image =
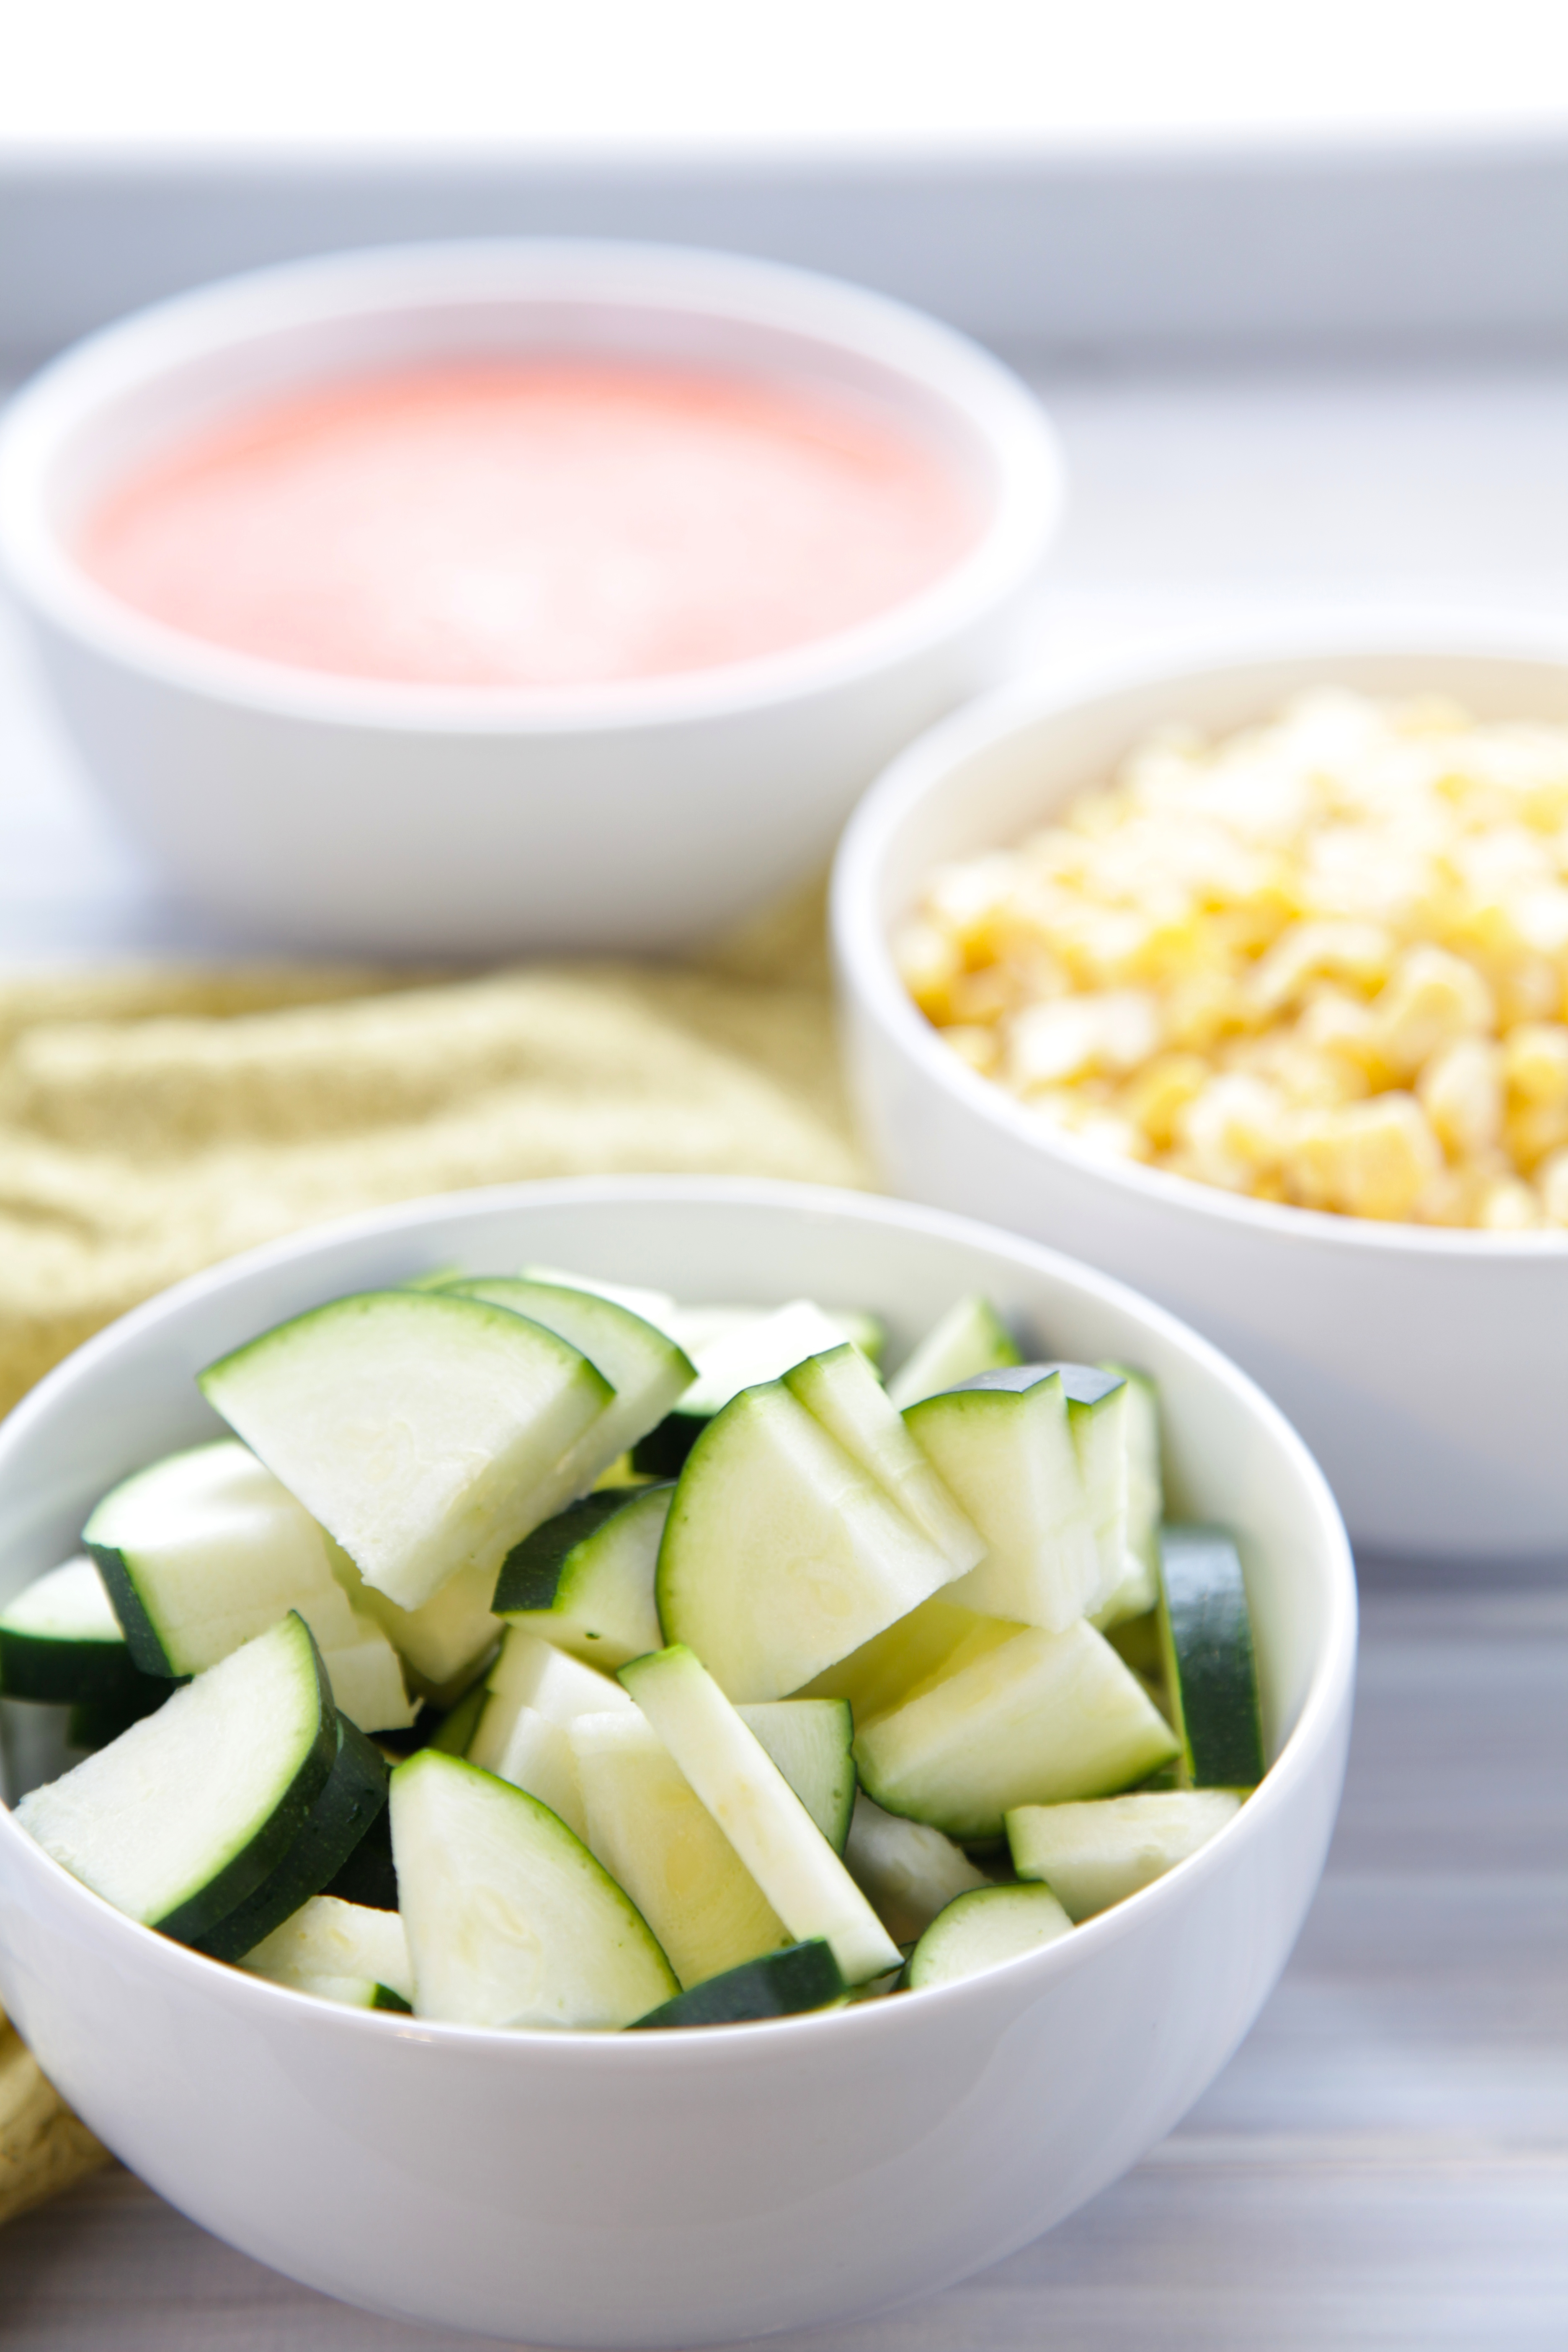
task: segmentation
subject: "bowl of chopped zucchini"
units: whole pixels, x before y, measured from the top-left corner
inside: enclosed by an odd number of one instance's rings
[[[1236,2048],[1286,1960],[1319,1878],[1337,1805],[1349,1730],[1356,1610],[1346,1538],[1321,1473],[1276,1408],[1207,1342],[1110,1279],[1004,1233],[897,1202],[766,1183],[629,1178],[530,1185],[411,1204],[270,1245],[185,1283],[104,1331],[46,1379],[0,1431],[0,1994],[58,2087],[115,2152],[198,2223],[295,2279],[384,2315],[540,2344],[626,2348],[714,2343],[858,2315],[934,2291],[1032,2240],[1115,2178],[1171,2127]]]
[[[1557,1554],[1568,1522],[1568,1454],[1561,1445],[1561,1329],[1568,1297],[1568,669],[1564,641],[1480,625],[1445,640],[1429,627],[1247,646],[1035,685],[973,705],[886,770],[846,831],[835,874],[834,933],[851,1083],[868,1144],[889,1189],[1044,1239],[1117,1275],[1190,1320],[1259,1381],[1300,1429],[1328,1475],[1357,1545],[1384,1555],[1482,1559]]]

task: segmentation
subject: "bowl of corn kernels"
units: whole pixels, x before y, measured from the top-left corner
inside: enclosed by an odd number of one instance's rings
[[[1461,644],[1299,646],[1015,690],[977,704],[915,743],[873,786],[845,835],[834,877],[834,944],[851,1088],[868,1143],[889,1189],[1048,1240],[1128,1280],[1203,1328],[1270,1391],[1320,1455],[1359,1545],[1391,1556],[1544,1557],[1568,1549],[1568,645],[1471,639]]]

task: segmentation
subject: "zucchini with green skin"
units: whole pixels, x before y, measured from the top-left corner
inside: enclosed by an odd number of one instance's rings
[[[986,1372],[1021,1364],[1022,1351],[990,1302],[979,1293],[960,1299],[933,1327],[888,1383],[888,1396],[899,1412]]]
[[[697,1363],[696,1379],[664,1422],[633,1450],[633,1466],[660,1478],[678,1477],[697,1440],[713,1418],[742,1391],[776,1381],[810,1356],[837,1349],[847,1341],[872,1358],[879,1347],[882,1328],[874,1318],[826,1312],[812,1300],[799,1299],[774,1310],[721,1307],[678,1309],[674,1328],[689,1335],[683,1341]]]
[[[205,1370],[198,1381],[208,1401],[349,1555],[363,1580],[405,1611],[417,1611],[464,1569],[496,1574],[507,1552],[557,1506],[547,1498],[557,1466],[614,1399],[610,1385],[582,1352],[542,1326],[507,1309],[445,1292],[377,1291],[348,1297],[290,1319]]]
[[[163,1706],[58,1780],[25,1796],[15,1818],[55,1860],[126,1915],[188,1944],[208,1936],[271,1875],[306,1825],[331,1774],[337,1751],[337,1718],[316,1647],[303,1619],[293,1614],[173,1693]]]
[[[512,2029],[612,2029],[628,2025],[679,1990],[668,1960],[637,1910],[576,1837],[543,1805],[466,1761],[426,1748],[395,1769],[391,1788],[393,1841],[414,1982],[416,2015],[466,2024]]]
[[[1249,1790],[1262,1779],[1265,1768],[1255,1655],[1244,1575],[1235,1540],[1224,1528],[1169,1525],[1161,1530],[1159,1625],[1166,1684],[1181,1742],[1184,1776],[1192,1788]]]
[[[1087,1368],[1050,1363],[990,1372],[908,1409],[905,1423],[985,1539],[985,1557],[946,1594],[952,1601],[993,1616],[1058,1633],[1108,1599],[1124,1571],[1126,1496],[1124,1381]]]
[[[1006,1815],[1006,1831],[1014,1866],[1020,1878],[1047,1882],[1075,1923],[1112,1906],[1147,1885],[1209,1842],[1239,1811],[1240,1798],[1226,1790],[1141,1793],[1090,1801],[1016,1808]]]
[[[691,1651],[677,1644],[623,1667],[620,1678],[791,1934],[801,1941],[821,1937],[829,1943],[847,1983],[859,1984],[898,1964],[898,1953],[872,1909],[781,1772]]]
[[[904,1515],[948,1559],[955,1577],[976,1566],[985,1549],[984,1540],[959,1507],[888,1398],[875,1372],[859,1351],[847,1344],[802,1361],[784,1375],[784,1386],[875,1482]]]
[[[98,1570],[89,1558],[70,1559],[29,1584],[0,1613],[0,1694],[9,1698],[90,1708],[108,1720],[121,1714],[121,1729],[168,1696],[167,1678],[145,1675],[134,1665],[124,1633]]]
[[[205,1933],[189,1938],[195,1947],[215,1958],[234,1961],[243,1957],[331,1883],[385,1807],[389,1770],[378,1750],[351,1721],[339,1715],[333,1767],[305,1822],[268,1876],[244,1899]]]
[[[942,1590],[813,1679],[796,1696],[844,1698],[850,1703],[857,1729],[903,1702],[914,1687],[945,1666],[960,1645],[997,1622],[955,1602]]]
[[[1158,1538],[1163,1510],[1161,1433],[1157,1388],[1149,1376],[1121,1364],[1108,1361],[1098,1369],[1126,1380],[1127,1544],[1122,1575],[1109,1597],[1094,1613],[1092,1621],[1101,1632],[1142,1616],[1155,1608],[1158,1596]]]
[[[711,1978],[633,2022],[633,2030],[666,2030],[712,2026],[784,2017],[824,2008],[844,1998],[847,1990],[828,1945],[820,1938],[797,1943]]]
[[[1072,1931],[1072,1921],[1049,1887],[1042,1885],[993,1885],[960,1895],[943,1909],[921,1936],[900,1979],[903,1990],[921,1990],[954,1983],[1047,1946]]]
[[[1002,1837],[1005,1813],[1016,1806],[1115,1793],[1135,1784],[1177,1751],[1177,1740],[1134,1676],[1103,1637],[1081,1620],[1058,1634],[1026,1626],[976,1654],[959,1651],[948,1670],[857,1733],[854,1756],[863,1788],[883,1810],[928,1823],[960,1842],[987,1842]]]
[[[609,1489],[586,1496],[532,1531],[504,1561],[493,1599],[495,1613],[608,1672],[663,1643],[655,1595],[658,1550],[675,1487],[668,1484],[633,1489]]]
[[[446,1286],[447,1295],[479,1299],[521,1315],[577,1348],[611,1385],[613,1398],[557,1465],[533,1503],[541,1522],[588,1490],[605,1470],[657,1427],[696,1377],[696,1367],[665,1330],[619,1302],[572,1286],[522,1277],[463,1278]]]
[[[798,1698],[739,1706],[736,1711],[805,1806],[819,1831],[838,1855],[844,1853],[855,1801],[857,1781],[852,1754],[853,1716],[847,1701]]]
[[[584,1808],[588,1848],[646,1917],[684,1989],[693,1987],[789,1943],[789,1932],[647,1720],[635,1708],[626,1715],[582,1716],[566,1731],[574,1754]]]
[[[953,1561],[911,1522],[882,1487],[779,1381],[746,1390],[712,1420],[690,1454],[671,1505],[659,1557],[657,1594],[659,1621],[669,1641],[689,1645],[731,1699],[755,1702],[788,1696],[910,1611],[954,1577]]]
[[[394,1993],[405,2010],[412,2005],[413,1980],[405,1933],[396,1912],[361,1906],[322,1894],[312,1897],[244,1956],[240,1964],[247,1971],[302,1990],[321,1992],[323,1980],[370,1985]],[[373,1999],[354,2000],[353,2006],[379,2006]],[[342,1999],[342,1993],[328,1991],[321,1997]]]
[[[305,1619],[323,1653],[353,1643],[357,1630],[349,1601],[333,1575],[324,1532],[284,1486],[241,1443],[223,1440],[155,1461],[104,1495],[87,1521],[83,1544],[99,1569],[137,1666],[146,1674],[182,1677],[204,1671],[295,1609]]]

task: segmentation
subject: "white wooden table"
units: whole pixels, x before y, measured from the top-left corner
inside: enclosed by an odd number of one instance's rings
[[[1038,2245],[922,2308],[779,2344],[784,2352],[1563,2352],[1568,2346],[1568,1529],[1563,1567],[1520,1578],[1369,1570],[1357,1728],[1345,1805],[1327,1877],[1290,1968],[1247,2042],[1204,2101],[1146,2162]],[[1418,376],[1072,380],[1051,385],[1076,481],[1052,620],[1058,659],[1233,620],[1394,609],[1529,611],[1568,630],[1568,388],[1557,370],[1489,374],[1456,368]],[[452,2352],[468,2339],[400,2328],[321,2301],[213,2242],[121,2173],[104,2174],[0,2236],[0,2341],[18,2352]],[[13,650],[0,643],[0,954],[5,961],[233,947],[164,902],[81,792]]]

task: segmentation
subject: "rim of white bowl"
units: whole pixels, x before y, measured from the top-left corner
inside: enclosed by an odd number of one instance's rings
[[[1029,589],[1058,526],[1067,492],[1059,441],[1046,412],[1016,374],[967,337],[909,306],[844,281],[776,263],[694,247],[597,240],[498,238],[383,247],[279,265],[176,296],[98,331],[57,358],[16,396],[0,433],[0,560],[21,597],[57,627],[124,666],[195,694],[319,723],[546,736],[683,723],[814,697],[925,652]],[[92,418],[178,367],[254,338],[393,312],[532,300],[704,316],[738,328],[787,333],[848,353],[911,387],[985,447],[997,475],[991,516],[973,548],[928,588],[850,628],[772,655],[667,677],[561,689],[454,687],[360,679],[288,667],[208,644],[142,614],[94,582],[62,540],[49,511],[47,487],[58,453]]]
[[[1175,719],[1182,685],[1249,668],[1297,662],[1322,667],[1325,686],[1336,683],[1331,667],[1358,660],[1500,660],[1568,672],[1568,631],[1554,633],[1539,619],[1466,621],[1438,616],[1409,622],[1381,618],[1329,632],[1264,624],[1252,633],[1202,634],[1176,653],[1083,663],[1068,674],[1015,683],[976,699],[917,739],[876,778],[852,814],[836,856],[830,893],[830,927],[840,986],[859,1002],[934,1089],[1019,1143],[1167,1210],[1294,1243],[1464,1260],[1560,1259],[1568,1249],[1568,1229],[1512,1234],[1390,1223],[1253,1199],[1093,1149],[1035,1119],[1016,1098],[960,1061],[914,1004],[898,973],[879,910],[884,865],[906,821],[943,787],[955,765],[1034,725],[1164,683],[1172,687]]]
[[[1292,1458],[1314,1510],[1323,1567],[1326,1625],[1298,1719],[1257,1790],[1216,1837],[1146,1888],[1074,1928],[1072,1936],[952,1985],[923,1989],[919,2001],[873,2000],[786,2018],[637,2033],[489,2028],[368,2013],[312,2000],[312,2011],[336,2018],[334,2028],[438,2045],[455,2041],[515,2049],[570,2065],[589,2065],[617,2051],[610,2064],[722,2063],[739,2036],[768,2040],[784,2032],[914,2032],[926,2001],[982,2000],[986,1983],[1033,1969],[1043,1981],[1135,1929],[1153,1908],[1180,1899],[1180,1890],[1220,1865],[1241,1840],[1265,1836],[1268,1822],[1314,1766],[1352,1691],[1358,1614],[1354,1566],[1343,1522],[1322,1472],[1292,1425],[1256,1382],[1194,1329],[1124,1283],[1061,1252],[971,1218],[874,1194],[757,1178],[605,1177],[503,1185],[433,1196],[334,1221],[258,1247],[187,1278],[119,1318],[49,1371],[0,1425],[0,1469],[85,1368],[128,1347],[195,1302],[270,1267],[293,1264],[351,1241],[413,1234],[435,1217],[486,1216],[531,1205],[700,1203],[848,1218],[1006,1254],[1037,1272],[1066,1279],[1108,1305],[1134,1312],[1227,1384]],[[110,1936],[127,1935],[145,1955],[150,1936],[169,1969],[198,1970],[195,1984],[212,1988],[218,1963],[123,1916],[37,1847],[0,1803],[0,1843],[15,1839],[70,1912]],[[293,1990],[224,1967],[235,2000],[298,2002]]]

